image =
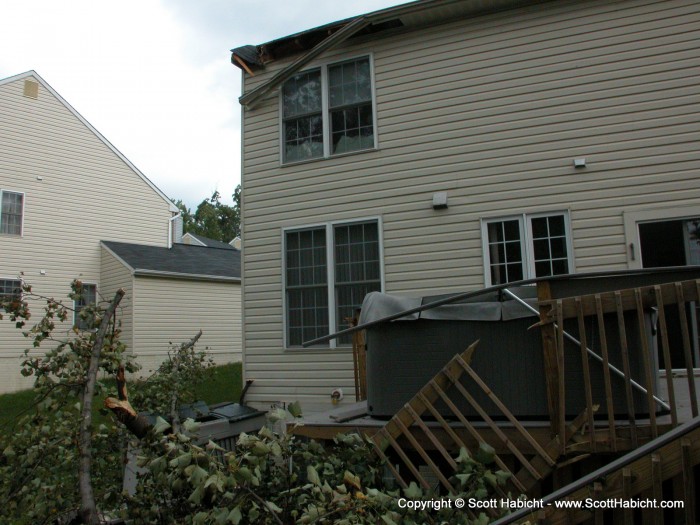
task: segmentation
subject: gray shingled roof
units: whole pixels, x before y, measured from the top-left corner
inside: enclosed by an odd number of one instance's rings
[[[212,247],[224,249],[236,249],[232,246],[224,242],[206,237],[201,235],[188,232],[188,234],[202,243],[208,247]]]
[[[178,278],[193,278],[223,280],[240,280],[241,273],[240,266],[240,251],[236,249],[226,249],[180,244],[173,244],[172,248],[168,248],[109,241],[101,241],[103,245],[125,264],[132,269],[135,275],[154,275]]]

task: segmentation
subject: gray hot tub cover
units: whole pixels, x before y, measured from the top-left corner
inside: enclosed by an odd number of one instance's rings
[[[403,321],[422,319],[441,320],[504,321],[536,315],[514,300],[499,301],[496,295],[492,294],[487,300],[447,304],[419,312],[406,315],[398,320]],[[438,300],[434,297],[422,298],[398,296],[376,292],[370,292],[363,301],[359,323],[362,324],[375,321]],[[532,297],[534,290],[522,289],[512,291],[532,306],[536,306],[536,299]]]

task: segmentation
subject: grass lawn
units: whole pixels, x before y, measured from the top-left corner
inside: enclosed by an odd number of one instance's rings
[[[240,396],[242,381],[241,362],[214,367],[212,378],[197,387],[197,399],[202,400],[211,405],[226,401],[237,402]],[[18,392],[0,395],[0,435],[10,431],[16,418],[31,409],[34,397],[32,389]],[[98,411],[102,406],[102,399],[97,399],[95,405],[95,423],[98,424],[105,419]]]

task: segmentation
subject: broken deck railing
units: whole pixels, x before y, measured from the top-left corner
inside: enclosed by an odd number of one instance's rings
[[[586,499],[605,500],[611,498],[621,498],[628,501],[632,498],[641,495],[651,496],[659,504],[664,497],[662,486],[665,481],[677,478],[679,483],[674,484],[674,494],[665,494],[665,499],[683,500],[684,504],[677,523],[684,518],[686,523],[695,523],[694,467],[700,463],[700,416],[691,420],[623,456],[540,499],[541,510],[533,512],[525,507],[495,521],[492,525],[503,525],[538,522],[552,524],[578,523],[584,521],[593,511],[596,524],[603,523],[602,505],[593,510],[568,510],[552,505],[560,500],[579,501]],[[662,505],[655,505],[645,511],[645,523],[664,523]],[[622,522],[632,523],[634,509],[622,509]]]
[[[539,303],[546,365],[553,373],[547,374],[548,388],[555,402],[553,407],[553,427],[564,425],[567,401],[565,375],[565,334],[567,325],[578,331],[578,338],[573,338],[580,349],[586,404],[589,408],[594,402],[603,404],[608,423],[607,441],[616,451],[618,443],[616,418],[626,418],[632,448],[639,446],[638,420],[641,415],[653,438],[659,436],[657,411],[660,404],[657,395],[657,369],[655,347],[660,347],[664,365],[668,402],[660,406],[670,411],[671,427],[677,426],[680,418],[674,374],[674,363],[681,363],[687,376],[687,396],[691,417],[698,416],[698,405],[693,362],[693,347],[690,337],[693,307],[700,299],[700,279],[691,279],[557,299],[552,299],[541,293]],[[592,381],[589,348],[592,338],[596,341],[602,361],[602,378]],[[611,367],[613,360],[622,370],[622,384],[612,382]],[[595,446],[593,421],[590,421],[591,442]],[[636,372],[637,381],[632,380]]]

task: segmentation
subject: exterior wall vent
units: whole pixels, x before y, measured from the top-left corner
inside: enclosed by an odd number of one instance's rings
[[[38,99],[39,90],[39,86],[38,82],[31,80],[24,80],[24,87],[23,96],[34,99]]]

